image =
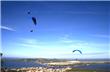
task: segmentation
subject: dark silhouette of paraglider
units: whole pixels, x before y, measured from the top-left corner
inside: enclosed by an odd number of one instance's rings
[[[79,50],[73,50],[73,53],[77,51],[81,54],[83,53]]]
[[[73,53],[77,51],[81,54],[83,53],[79,50],[74,50],[72,51]],[[77,57],[76,60],[77,61],[78,61]]]
[[[31,14],[30,10],[29,9],[27,13],[30,14]]]
[[[29,14],[32,12],[28,11],[28,15]]]
[[[34,25],[35,25],[36,27],[37,23],[36,17],[32,16],[31,18]],[[29,16],[31,13],[31,11],[29,9],[27,13]],[[35,31],[33,30],[33,29],[29,31],[31,32]]]
[[[37,25],[36,18],[34,17],[32,17],[33,24],[36,26]],[[30,30],[30,32],[33,32],[35,30]]]
[[[32,17],[32,20],[35,26],[37,24],[36,19],[35,17]]]
[[[33,30],[30,30],[30,32],[33,32]]]

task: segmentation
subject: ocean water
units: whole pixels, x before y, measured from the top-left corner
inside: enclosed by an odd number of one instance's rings
[[[8,62],[3,62],[2,65],[3,68],[16,68],[29,67],[45,67],[46,65],[39,64],[34,62],[16,62],[6,61]]]
[[[108,63],[104,64],[96,64],[84,65],[73,66],[73,68],[88,69],[101,70],[109,70],[110,72],[110,64],[106,64]]]

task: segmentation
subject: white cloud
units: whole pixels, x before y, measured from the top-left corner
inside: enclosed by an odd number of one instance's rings
[[[18,45],[22,47],[31,48],[41,48],[41,49],[45,48],[45,44],[41,42],[38,40],[30,38],[20,38],[19,40],[21,41],[17,42],[17,46]]]
[[[84,48],[88,48],[88,46],[87,45],[83,45],[73,44],[68,47],[76,49]]]
[[[0,26],[1,29],[3,29],[11,31],[17,31],[15,29],[8,27],[4,26]]]
[[[94,55],[105,54],[109,54],[106,52],[94,52],[92,53],[85,53],[82,55]]]
[[[110,37],[109,33],[108,35],[100,34],[94,34],[91,36],[102,38],[110,38]]]
[[[37,47],[36,44],[37,46],[37,42],[35,40],[29,39],[22,39],[21,43],[18,43],[22,46],[31,47]]]
[[[24,43],[25,44],[22,43],[20,44],[19,45],[30,48],[40,48],[42,46],[32,44],[28,44]]]
[[[74,52],[61,52],[58,54],[67,55],[83,55],[81,56],[86,55],[100,55],[104,54],[109,55],[109,52],[87,52],[89,53],[82,52],[82,54],[81,54],[77,52],[73,53]]]
[[[65,34],[67,35],[62,36],[59,41],[59,42],[64,43],[71,43],[75,42],[71,39],[69,34]]]
[[[63,35],[65,36],[60,37],[59,42],[62,43],[73,44],[80,43],[84,43],[86,42],[81,40],[75,39],[73,38],[72,33],[68,34]]]
[[[62,40],[59,42],[66,43],[73,43],[73,41],[68,39],[64,39],[66,40]]]
[[[38,44],[39,42],[35,39],[25,38],[21,38],[21,42],[28,44]]]
[[[65,34],[62,38],[63,39],[67,39],[71,36],[69,34]]]

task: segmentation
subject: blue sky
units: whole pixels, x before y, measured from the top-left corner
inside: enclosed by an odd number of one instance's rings
[[[1,9],[2,7],[1,11],[2,17],[1,15],[2,21],[1,27],[2,33],[2,53],[3,51],[5,57],[21,57],[40,58],[108,58],[110,50],[109,49],[109,41],[108,41],[110,37],[109,34],[109,7],[110,3],[108,2],[76,2],[48,2],[43,1],[41,2],[33,1],[28,2],[24,1],[14,2],[9,1],[11,2],[2,2]],[[37,21],[37,26],[34,25],[31,19],[32,16],[36,17]],[[79,52],[72,53],[73,49],[74,50],[77,49],[81,50],[83,54],[77,53]],[[27,14],[28,11],[32,12],[30,13],[32,14]],[[30,32],[31,29],[35,30],[33,31],[35,32]]]

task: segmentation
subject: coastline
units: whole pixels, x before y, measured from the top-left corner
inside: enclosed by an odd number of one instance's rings
[[[45,67],[28,67],[16,68],[12,68],[8,69],[8,68],[5,69],[5,68],[1,70],[5,70],[3,72],[66,72],[70,71],[71,72],[72,69],[73,71],[76,70],[83,70],[81,68],[77,68],[77,66],[87,66],[99,64],[106,64],[110,63],[109,61],[82,61],[84,62],[80,61],[67,61],[65,62],[57,62],[45,63],[43,63],[48,65]],[[95,72],[99,71],[97,72],[101,72],[101,68],[100,70],[94,69],[90,69],[91,71],[90,72],[92,71],[93,72],[93,70],[98,70]],[[87,72],[89,72],[88,69],[83,69]],[[103,70],[103,72],[108,72],[104,70]],[[108,71],[109,72],[110,70]]]
[[[51,66],[52,65],[69,65],[82,64],[100,64],[109,63],[110,65],[110,61],[67,61],[65,62],[55,62],[45,63],[43,63]]]

